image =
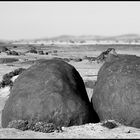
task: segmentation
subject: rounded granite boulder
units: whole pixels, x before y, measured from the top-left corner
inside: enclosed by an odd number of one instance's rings
[[[47,123],[53,123],[58,126],[65,126],[80,125],[86,123],[92,122],[91,118],[94,118],[94,113],[92,105],[89,101],[83,81],[80,75],[76,69],[71,65],[59,59],[51,59],[49,60],[40,60],[18,76],[13,85],[12,89],[10,91],[9,97],[5,104],[4,108],[2,111],[2,127],[7,127],[9,123],[14,120],[30,120],[41,121]]]
[[[140,57],[138,57],[134,55],[120,55],[117,57],[113,57],[115,58],[103,64],[98,73],[97,81],[93,92],[92,98],[92,102],[94,110],[95,110],[99,117],[101,121],[108,120],[114,120],[119,122],[125,125],[140,128]]]

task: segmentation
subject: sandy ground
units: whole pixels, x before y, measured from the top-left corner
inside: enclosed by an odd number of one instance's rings
[[[51,139],[49,138],[58,139],[68,138],[80,139],[78,138],[82,139],[86,138],[90,139],[99,138],[115,138],[113,139],[122,138],[140,138],[140,129],[132,128],[133,127],[128,127],[121,125],[120,124],[117,128],[111,129],[109,129],[100,125],[102,124],[100,123],[96,124],[89,124],[78,126],[65,127],[63,128],[63,132],[58,132],[60,133],[55,132],[49,133],[45,133],[30,131],[25,131],[17,130],[13,128],[10,128],[0,129],[0,138],[26,138],[39,139],[37,138],[46,139]]]
[[[29,139],[27,138],[38,139],[38,138],[45,139],[49,139],[53,138],[58,139],[68,138],[81,139],[86,138],[90,139],[99,138],[111,138],[115,139],[124,138],[140,138],[140,129],[135,128],[126,126],[119,124],[118,123],[118,127],[111,129],[104,127],[101,124],[103,123],[98,123],[94,124],[92,123],[88,123],[90,124],[86,124],[78,126],[65,127],[63,128],[63,132],[44,133],[31,131],[23,131],[12,128],[1,128],[1,123],[0,126],[0,138],[6,138],[10,139],[17,138],[22,138]],[[97,78],[97,75],[99,70],[102,65],[103,64],[98,64],[94,62],[92,62],[92,63],[86,60],[85,60],[81,62],[72,62],[74,61],[68,62],[76,68],[82,77],[84,81],[86,81],[90,80],[94,82]],[[0,79],[1,81],[2,77],[4,74],[14,70],[22,66],[22,67],[26,68],[30,66],[28,65],[23,65],[17,64],[13,66],[9,66],[2,64],[0,66]],[[0,116],[1,114],[1,110],[3,109],[5,102],[8,98],[9,92],[9,87],[5,87],[7,88],[0,89]],[[89,98],[90,100],[94,89],[92,88],[86,88]],[[134,52],[137,53],[139,56],[140,54],[139,52]],[[125,53],[127,52],[123,52],[121,53]],[[12,79],[14,80],[16,77]]]

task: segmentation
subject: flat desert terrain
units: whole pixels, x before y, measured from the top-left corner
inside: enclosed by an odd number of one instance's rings
[[[2,76],[5,74],[10,72],[18,68],[27,68],[34,64],[34,60],[43,59],[50,59],[54,57],[63,58],[73,58],[68,63],[74,66],[78,71],[83,79],[84,80],[89,99],[91,99],[92,94],[94,89],[94,84],[97,78],[98,72],[100,68],[102,65],[102,63],[99,63],[99,64],[94,61],[89,61],[88,59],[84,59],[85,56],[90,57],[97,57],[101,52],[106,50],[108,48],[115,48],[116,52],[120,54],[130,54],[140,56],[140,46],[138,45],[99,45],[67,46],[36,46],[36,49],[40,49],[44,51],[50,51],[50,53],[46,55],[35,54],[31,53],[25,53],[28,50],[28,45],[20,45],[20,44],[15,48],[11,45],[8,46],[10,49],[19,52],[24,53],[24,56],[23,54],[19,55],[20,56],[8,55],[5,53],[1,53],[0,55],[0,59],[3,58],[17,58],[20,60],[12,63],[1,63],[0,66],[0,80],[2,80]],[[36,132],[28,130],[29,131],[23,131],[12,128],[2,128],[0,123],[0,138],[26,138],[24,139],[30,138],[34,139],[38,138],[47,139],[51,138],[55,139],[60,138],[76,138],[80,139],[85,138],[92,138],[90,139],[99,138],[140,138],[140,129],[135,128],[131,127],[125,126],[116,122],[118,125],[118,127],[112,129],[102,126],[102,122],[98,123],[91,123],[78,126],[64,127],[62,132],[56,132],[48,133]],[[9,91],[10,87],[0,88],[0,113],[3,108],[6,100],[8,99]],[[82,61],[75,61],[76,58],[82,58]],[[52,52],[57,49],[57,52]]]

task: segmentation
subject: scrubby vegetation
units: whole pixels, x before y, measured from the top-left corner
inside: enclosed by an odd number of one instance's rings
[[[29,45],[28,48],[29,46],[29,50],[25,53],[33,53],[37,54],[37,52],[36,47],[32,46]]]
[[[96,59],[96,57],[88,57],[86,56],[82,59],[86,59],[90,61],[95,61]]]
[[[43,55],[44,55],[44,53],[41,49],[39,52],[38,50],[38,54]]]
[[[57,127],[56,125],[52,123],[48,123],[44,122],[31,120],[32,121],[24,120],[15,120],[11,121],[8,125],[8,128],[12,128],[19,129],[24,131],[26,130],[30,130],[46,133],[50,133],[55,131],[60,132],[62,132],[62,128],[61,127]]]
[[[13,85],[13,81],[10,79],[13,77],[20,74],[25,70],[27,69],[22,68],[18,68],[20,69],[17,69],[4,75],[2,81],[0,83],[0,88],[5,88],[3,87],[8,86],[12,87]]]
[[[13,48],[17,48],[17,46],[13,46]]]
[[[47,56],[48,54],[49,53],[44,53],[44,51],[42,50],[38,50],[34,47],[33,46],[29,49],[30,50],[25,53],[32,53],[42,55],[46,54]]]
[[[29,50],[30,53],[34,53],[37,54],[37,50],[33,49]]]
[[[57,50],[53,50],[53,53],[57,53],[58,51]]]
[[[73,61],[78,62],[82,61],[82,58],[73,58]]]
[[[67,62],[73,61],[78,62],[82,61],[82,58],[58,58],[60,59]]]
[[[2,82],[0,82],[0,88],[5,88],[3,87],[8,86],[12,87],[13,85],[13,84],[12,80],[7,80],[9,79],[5,80],[2,80]]]
[[[7,51],[7,53],[6,51],[7,55],[19,55],[19,53],[15,51]]]

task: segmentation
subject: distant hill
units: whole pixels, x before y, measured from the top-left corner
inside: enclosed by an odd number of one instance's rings
[[[100,39],[101,40],[105,38],[104,36],[90,35],[84,35],[78,36],[66,35],[63,35],[59,36],[50,38],[46,38],[49,40],[62,41],[73,40],[74,41],[87,40],[99,40]]]
[[[56,41],[81,41],[96,40],[94,41],[108,40],[115,41],[113,40],[117,41],[115,40],[120,41],[137,41],[139,40],[140,42],[140,35],[138,34],[126,34],[122,35],[112,36],[108,36],[92,35],[83,35],[79,36],[69,35],[63,35],[52,37],[45,38],[31,39],[25,39],[13,41],[8,41],[10,42],[14,42],[23,41],[21,42],[28,41],[49,41],[49,40],[53,41],[51,40]],[[5,43],[5,41],[2,41],[0,40],[1,43]]]
[[[110,37],[106,37],[103,39],[116,40],[140,40],[140,35],[136,34],[126,34],[124,35],[114,36]]]
[[[136,34],[123,34],[125,35],[111,36],[106,36],[92,35],[86,35],[78,36],[68,35],[64,35],[48,38],[36,39],[36,41],[39,40],[47,41],[47,40],[62,41],[66,41],[71,40],[75,41],[86,40],[131,40],[129,41],[134,40],[140,40],[140,35]]]

